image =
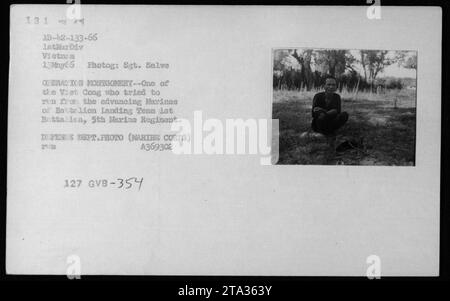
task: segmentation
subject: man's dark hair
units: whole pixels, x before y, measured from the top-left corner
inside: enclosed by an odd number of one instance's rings
[[[330,75],[327,75],[324,80],[324,85],[326,82],[326,80],[331,79],[335,80],[335,81],[337,85],[337,80],[334,76]]]

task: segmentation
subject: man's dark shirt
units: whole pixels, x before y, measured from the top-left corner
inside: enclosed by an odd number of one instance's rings
[[[319,116],[319,112],[314,112],[314,108],[319,107],[327,111],[334,109],[339,113],[341,113],[341,98],[338,94],[334,93],[333,94],[328,104],[326,101],[325,92],[316,93],[313,99],[312,114],[313,119],[312,123],[312,127],[315,131],[315,119]]]

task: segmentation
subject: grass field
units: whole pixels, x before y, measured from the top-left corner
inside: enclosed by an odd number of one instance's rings
[[[310,130],[312,98],[317,91],[290,91],[282,90],[274,91],[273,100],[273,119],[279,119],[279,157],[278,164],[361,165],[383,165],[408,166],[415,165],[416,108],[415,97],[415,90],[404,89],[380,94],[362,93],[340,93],[342,100],[342,111],[348,112],[350,117],[347,123],[337,132],[336,145],[350,138],[363,139],[362,147],[351,148],[343,152],[335,152],[335,150],[326,139],[318,139],[302,138],[301,134]]]

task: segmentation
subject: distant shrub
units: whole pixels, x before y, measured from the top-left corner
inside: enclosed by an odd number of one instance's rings
[[[399,90],[403,88],[403,84],[401,79],[399,78],[388,78],[386,81],[385,87],[388,89],[399,89]]]

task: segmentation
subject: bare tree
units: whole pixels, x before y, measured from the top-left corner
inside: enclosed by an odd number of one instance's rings
[[[292,55],[298,62],[301,66],[301,78],[305,81],[308,92],[312,87],[314,82],[313,73],[311,67],[312,49],[307,49],[299,54],[295,49]]]
[[[397,51],[395,57],[395,58],[398,63],[398,65],[408,69],[416,69],[417,71],[417,55],[415,52],[405,51]]]
[[[344,73],[347,66],[348,52],[347,50],[316,50],[315,53],[315,59],[316,67],[324,74],[329,74],[335,77],[339,77]]]
[[[369,80],[371,91],[373,91],[374,87],[375,80],[379,72],[383,71],[385,67],[390,65],[395,62],[395,59],[391,59],[387,57],[388,51],[370,50],[361,50],[361,64],[363,68],[364,72],[365,80]]]

